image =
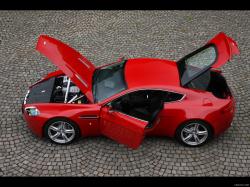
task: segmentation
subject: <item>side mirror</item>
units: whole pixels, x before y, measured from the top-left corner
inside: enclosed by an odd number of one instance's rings
[[[120,102],[116,102],[118,101],[114,102],[111,102],[109,105],[110,109],[113,110],[121,110],[121,106]]]
[[[108,113],[113,113],[114,111],[111,103],[109,103],[106,105],[108,108]]]

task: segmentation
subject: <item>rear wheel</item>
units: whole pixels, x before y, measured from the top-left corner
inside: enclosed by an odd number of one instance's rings
[[[176,133],[176,137],[179,142],[185,145],[194,147],[196,146],[200,146],[204,144],[212,138],[212,131],[210,126],[206,123],[202,121],[194,120],[196,121],[190,121],[181,125],[177,130]]]
[[[51,141],[54,143],[61,144],[68,144],[72,142],[78,138],[80,133],[79,134],[79,129],[77,125],[71,121],[67,120],[63,118],[55,118],[57,119],[50,120],[46,125],[44,131],[45,136]]]

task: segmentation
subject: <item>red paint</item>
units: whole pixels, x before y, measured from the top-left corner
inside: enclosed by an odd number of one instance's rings
[[[212,68],[218,68],[222,66],[230,60],[231,60],[233,55],[235,55],[239,54],[239,51],[237,43],[225,34],[222,32],[221,32],[218,34],[207,43],[208,44],[215,44],[218,51],[219,57],[214,65],[212,65]]]
[[[101,111],[101,117],[102,119],[100,125],[100,130],[102,134],[122,144],[124,144],[132,148],[135,148],[139,147],[145,135],[144,130],[147,124],[147,122],[129,116],[119,112],[110,110],[109,107],[103,107]]]
[[[152,86],[159,85],[180,86],[179,74],[178,72],[177,65],[175,62],[167,60],[146,58],[148,59],[142,58],[138,58],[140,59],[129,59],[126,64],[125,69],[125,76],[128,87],[131,88],[142,86],[147,86],[151,85]]]
[[[77,85],[88,98],[92,103],[93,101],[92,88],[92,76],[95,69],[95,66],[88,60],[78,52],[72,48],[65,44],[60,41],[50,37],[49,36],[41,35],[38,40],[38,42],[36,48],[39,52],[45,56],[69,77],[70,77],[73,82]]]
[[[153,135],[174,137],[177,128],[183,123],[193,119],[198,119],[206,122],[212,126],[214,136],[217,136],[226,130],[232,122],[235,111],[235,101],[233,97],[229,97],[225,99],[216,98],[212,93],[198,90],[188,89],[181,87],[177,67],[175,62],[167,60],[147,58],[130,59],[126,62],[125,71],[125,79],[128,85],[128,89],[109,98],[99,103],[93,103],[92,88],[92,77],[94,70],[104,66],[96,67],[84,57],[73,49],[59,41],[47,36],[40,36],[37,46],[37,49],[51,60],[54,64],[58,66],[61,70],[50,73],[45,78],[40,80],[39,82],[58,75],[65,74],[70,77],[75,84],[87,95],[92,104],[62,104],[50,103],[28,104],[21,106],[24,108],[30,106],[36,106],[40,112],[40,115],[35,117],[28,116],[24,110],[23,115],[31,130],[41,138],[43,135],[43,130],[44,126],[48,120],[57,117],[65,117],[75,122],[79,126],[82,136],[91,136],[104,135],[120,143],[125,144],[132,148],[137,148],[141,143],[145,135]],[[139,89],[159,89],[176,92],[185,95],[184,99],[180,101],[165,103],[163,109],[158,116],[156,123],[152,129],[145,129],[146,122],[123,114],[118,112],[112,112],[105,104],[122,95]],[[235,55],[239,53],[237,45],[234,41],[223,33],[219,34],[207,43],[214,43],[218,49],[219,55],[217,62],[211,68],[219,68]],[[76,74],[87,82],[88,87],[84,86],[75,75]],[[92,119],[81,118],[81,116],[96,116],[96,119]],[[88,67],[80,62],[78,58],[82,59],[86,62]]]

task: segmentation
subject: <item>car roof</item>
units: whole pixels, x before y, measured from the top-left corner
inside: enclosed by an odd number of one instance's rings
[[[163,59],[147,58],[137,58],[135,59],[128,59],[125,65],[125,67],[124,74],[128,89],[131,89],[139,87],[146,87],[153,86],[151,87],[160,86],[158,87],[167,86],[173,86],[180,87],[180,81],[179,74],[176,62],[174,61],[167,60]]]

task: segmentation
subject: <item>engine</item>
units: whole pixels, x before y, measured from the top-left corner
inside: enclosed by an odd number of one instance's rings
[[[69,81],[69,78],[66,76],[58,76],[55,81],[54,88],[51,101],[57,103],[88,103],[88,101],[86,97],[80,90],[73,82]]]

